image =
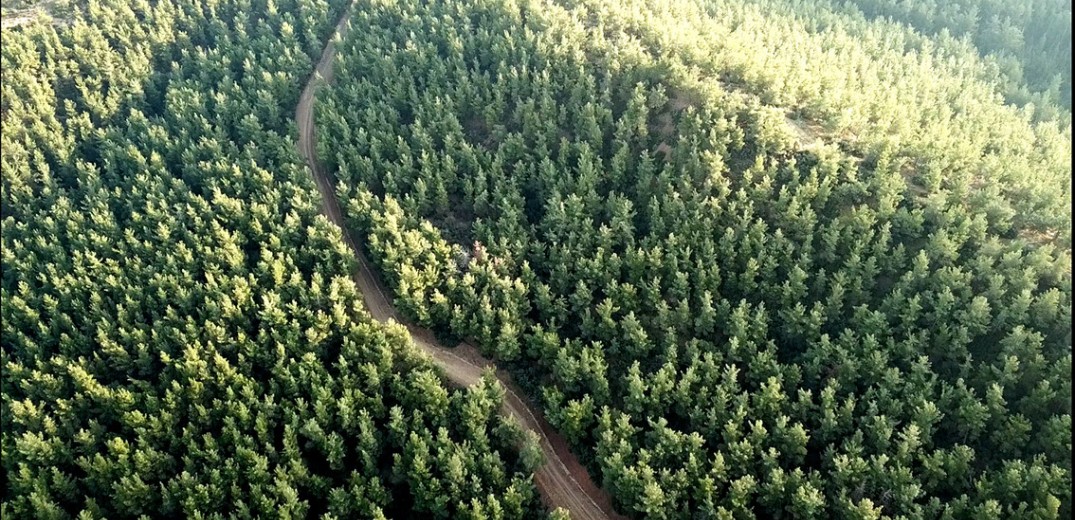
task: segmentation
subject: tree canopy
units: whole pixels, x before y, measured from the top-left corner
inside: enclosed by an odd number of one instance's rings
[[[350,224],[406,317],[450,339],[469,339],[519,380],[625,514],[635,518],[1071,518],[1071,10],[1068,1],[712,0],[358,0],[336,56],[335,81],[317,96],[318,145]],[[4,31],[0,112],[0,319],[0,477],[4,518],[157,518],[350,517],[525,518],[546,516],[533,481],[538,452],[516,424],[497,413],[505,393],[490,376],[470,389],[450,388],[398,325],[379,325],[363,310],[341,231],[320,214],[317,192],[296,151],[292,112],[333,27],[348,6],[345,0],[93,0],[55,3],[71,13],[64,25],[33,22]]]
[[[1024,62],[1025,76],[998,65],[1063,40],[1063,30],[1035,32],[1025,45],[982,41],[997,23],[1026,35],[1031,26],[999,4],[979,8],[1000,21],[967,15],[964,26],[947,28],[965,4],[875,2],[683,0],[478,0],[470,2],[370,2],[354,13],[357,30],[341,45],[335,86],[319,106],[322,154],[336,172],[342,203],[404,311],[448,337],[467,338],[514,368],[627,515],[650,518],[1002,518],[1054,518],[1071,516],[1071,113],[1043,79],[1071,73]]]
[[[372,322],[350,277],[355,264],[336,227],[320,214],[315,188],[296,151],[291,116],[301,88],[346,2],[336,0],[135,1],[95,0],[79,6],[69,27],[34,23],[3,33],[2,258],[0,361],[3,370],[0,439],[3,518],[372,518],[425,516],[437,518],[530,518],[544,515],[531,475],[537,461],[517,425],[498,413],[504,392],[492,378],[463,391],[446,386],[434,365],[411,344],[404,328]]]

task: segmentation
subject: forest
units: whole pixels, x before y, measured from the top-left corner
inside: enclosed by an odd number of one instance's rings
[[[447,386],[429,359],[419,355],[402,326],[381,326],[365,314],[350,275],[354,260],[320,210],[313,185],[294,147],[292,114],[300,89],[345,3],[308,0],[87,2],[66,29],[35,23],[3,35],[2,312],[2,517],[11,518],[405,518],[417,514],[433,518],[532,518],[546,515],[531,477],[540,455],[515,424],[497,412],[504,390],[491,379],[465,390]]]
[[[535,473],[545,460],[534,437],[501,412],[506,390],[491,370],[473,387],[454,386],[400,325],[373,320],[352,275],[359,263],[343,240],[351,232],[405,319],[433,330],[444,345],[470,341],[516,381],[626,518],[1042,519],[1072,517],[1071,3],[1061,0],[63,0],[64,24],[39,19],[3,29],[0,235],[0,444],[3,518],[554,518],[568,515],[543,499]],[[319,85],[315,107],[318,156],[333,176],[346,230],[330,222],[297,145],[295,106],[337,22],[349,9],[350,32],[336,42],[333,80]]]
[[[489,355],[513,367],[627,516],[643,518],[1066,518],[1071,516],[1071,114],[1064,105],[1012,101],[1010,81],[1041,95],[1041,72],[1019,76],[1002,69],[997,58],[1019,59],[1023,48],[978,47],[976,25],[944,31],[949,11],[901,9],[912,2],[876,2],[857,10],[823,1],[489,1],[468,2],[373,2],[354,16],[360,27],[341,47],[336,82],[319,107],[322,152],[337,173],[339,198],[403,311],[448,338],[471,339]]]
[[[980,53],[995,58],[1003,77],[1002,85],[1006,97],[1014,101],[1033,102],[1040,105],[1059,104],[1071,111],[1072,59],[1071,0],[1035,0],[1013,1],[991,0],[960,0],[940,2],[925,0],[902,2],[883,0],[853,0],[840,5],[872,18],[886,17],[903,22],[928,35],[946,34],[958,38],[967,36]]]

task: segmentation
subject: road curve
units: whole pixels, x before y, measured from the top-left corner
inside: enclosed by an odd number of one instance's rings
[[[478,382],[485,367],[495,367],[491,361],[483,357],[474,346],[464,343],[452,349],[442,346],[430,331],[409,323],[400,316],[383,290],[346,226],[335,195],[334,184],[317,159],[316,138],[313,114],[314,93],[320,81],[331,82],[336,35],[330,37],[315,70],[303,90],[296,112],[299,135],[298,146],[309,167],[323,201],[322,208],[327,217],[340,228],[344,239],[358,261],[359,267],[353,276],[363,296],[366,308],[375,319],[382,322],[394,321],[406,325],[414,343],[427,353],[452,381],[459,385],[468,386]],[[535,410],[521,396],[508,373],[496,369],[496,376],[507,392],[501,411],[513,418],[524,428],[536,433],[546,462],[535,471],[535,481],[545,503],[551,508],[562,507],[575,519],[625,518],[613,511],[609,495],[596,486],[585,469],[567,447],[567,443],[548,423],[540,412]],[[342,40],[348,30],[352,8],[348,7],[337,26],[335,34]]]

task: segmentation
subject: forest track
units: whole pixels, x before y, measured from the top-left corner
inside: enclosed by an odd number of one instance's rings
[[[545,461],[535,472],[535,481],[545,503],[551,508],[562,507],[575,519],[625,518],[613,511],[610,497],[592,481],[587,471],[570,451],[565,440],[522,395],[505,371],[496,369],[492,361],[482,356],[473,345],[463,343],[454,348],[448,348],[439,343],[432,332],[405,321],[391,303],[347,228],[335,194],[334,183],[317,159],[316,136],[313,115],[314,94],[320,82],[331,82],[336,39],[342,40],[348,30],[352,7],[348,7],[340,20],[333,36],[329,38],[314,72],[303,90],[296,112],[299,135],[298,146],[309,167],[323,201],[322,208],[327,217],[340,228],[343,237],[360,265],[353,276],[361,292],[367,309],[374,319],[383,322],[395,321],[406,326],[414,343],[431,356],[452,382],[468,387],[478,382],[485,368],[492,368],[506,393],[501,412],[515,419],[523,428],[536,432]]]

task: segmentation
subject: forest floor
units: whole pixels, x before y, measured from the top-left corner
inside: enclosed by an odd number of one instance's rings
[[[70,23],[70,20],[56,15],[51,8],[51,2],[45,1],[32,6],[19,9],[15,8],[5,8],[0,19],[0,28],[5,29],[17,27],[29,23],[38,18],[39,15],[44,15],[53,25],[65,25]]]
[[[570,451],[565,440],[522,395],[506,371],[497,369],[492,361],[482,356],[474,346],[467,343],[451,348],[441,345],[431,331],[409,323],[401,317],[386,295],[379,280],[369,266],[347,227],[335,195],[334,182],[316,158],[316,136],[313,115],[314,94],[320,82],[331,82],[336,36],[329,39],[315,70],[305,87],[296,110],[296,119],[299,130],[299,149],[309,166],[323,201],[322,207],[326,216],[340,228],[344,239],[358,261],[359,267],[353,276],[363,296],[366,307],[374,319],[383,322],[395,321],[407,327],[414,343],[431,356],[453,383],[468,386],[477,383],[486,369],[492,369],[507,394],[501,411],[515,420],[524,428],[536,432],[545,461],[535,473],[535,481],[545,503],[551,508],[562,507],[575,519],[624,518],[613,511],[610,496],[595,484],[586,470]],[[341,40],[349,28],[350,7],[335,28]]]
[[[809,150],[817,147],[823,144],[822,137],[825,133],[821,125],[817,123],[793,117],[789,115],[785,115],[785,122],[792,131],[797,140],[799,147],[803,150]]]

